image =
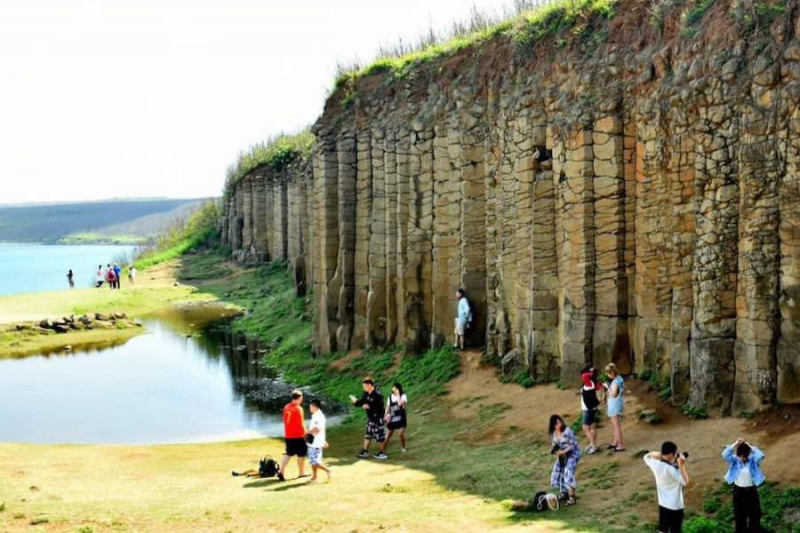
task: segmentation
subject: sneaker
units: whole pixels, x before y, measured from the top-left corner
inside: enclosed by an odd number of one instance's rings
[[[593,446],[590,446],[586,451],[587,455],[592,455],[596,453],[597,452],[597,448]]]
[[[374,458],[381,460],[385,460],[388,459],[388,455],[382,452],[377,452],[379,453],[374,454]]]
[[[401,450],[403,454],[406,454],[407,452],[407,448],[402,448]]]
[[[369,458],[370,456],[369,452],[367,450],[363,450],[356,456],[359,458]]]

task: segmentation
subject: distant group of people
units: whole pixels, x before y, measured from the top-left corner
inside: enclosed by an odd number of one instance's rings
[[[762,451],[740,438],[732,444],[725,447],[721,455],[729,466],[725,479],[732,488],[736,533],[760,532],[761,508],[757,489],[765,480],[760,468],[764,455]],[[601,391],[607,404],[607,414],[613,428],[613,441],[605,447],[610,452],[625,451],[621,420],[623,415],[625,384],[615,365],[611,363],[605,367],[605,377],[599,380],[596,369],[590,364],[585,367],[581,373],[582,429],[589,443],[584,452],[590,456],[598,451],[596,427],[601,400],[596,394]],[[660,533],[681,533],[684,516],[683,488],[689,484],[689,476],[686,465],[689,453],[679,453],[675,442],[667,441],[662,444],[660,452],[651,452],[644,455],[644,461],[654,474],[658,496]],[[567,506],[575,504],[577,487],[576,474],[581,455],[581,449],[576,436],[560,415],[554,414],[550,417],[548,431],[552,442],[551,454],[555,456],[550,485],[559,490],[561,499]]]
[[[107,264],[105,270],[102,265],[98,265],[98,269],[96,273],[96,280],[95,287],[97,288],[102,287],[104,283],[111,289],[120,289],[121,287],[122,268],[116,263],[112,264]],[[137,273],[136,265],[131,265],[128,270],[128,280],[131,285],[135,285],[135,281]]]
[[[94,288],[100,288],[105,284],[111,289],[120,289],[121,285],[120,281],[122,276],[123,269],[116,263],[110,264],[110,262],[104,270],[102,264],[98,266],[95,276],[95,281]],[[134,264],[128,268],[128,280],[131,285],[135,285],[137,270]],[[75,275],[72,269],[69,269],[66,275],[70,289],[75,289]]]

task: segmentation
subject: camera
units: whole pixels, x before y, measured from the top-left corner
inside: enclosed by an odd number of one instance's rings
[[[554,444],[550,451],[551,456],[552,455],[554,455],[561,449],[559,445],[560,444]]]
[[[678,454],[678,456],[684,458],[684,460],[688,460],[689,456],[689,452],[687,451],[685,451]]]

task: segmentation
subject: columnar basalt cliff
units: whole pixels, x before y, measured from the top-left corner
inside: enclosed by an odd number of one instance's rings
[[[398,344],[416,350],[453,341],[456,288],[465,287],[474,311],[471,341],[500,356],[508,372],[527,368],[534,378],[574,383],[582,366],[591,359],[598,368],[612,361],[625,373],[651,370],[670,380],[674,401],[723,413],[756,411],[779,401],[800,402],[800,84],[800,24],[795,3],[761,32],[760,42],[744,39],[721,1],[702,34],[689,40],[671,23],[660,33],[648,23],[646,10],[628,10],[622,1],[614,19],[588,22],[589,31],[603,32],[604,41],[541,42],[526,51],[506,35],[417,66],[398,76],[390,71],[356,78],[332,95],[314,129],[317,139],[312,160],[276,174],[257,170],[240,182],[227,202],[222,234],[241,260],[291,260],[299,283],[313,288],[316,349],[321,352]]]

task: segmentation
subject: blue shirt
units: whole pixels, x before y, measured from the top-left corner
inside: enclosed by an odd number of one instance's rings
[[[734,483],[738,477],[742,468],[746,466],[750,471],[754,485],[759,486],[764,482],[765,478],[760,469],[760,464],[765,456],[763,452],[756,447],[752,447],[751,452],[746,462],[742,462],[740,458],[735,455],[734,446],[730,445],[722,452],[722,456],[729,465],[728,473],[726,473],[725,480],[729,485]]]
[[[469,305],[467,299],[463,297],[459,299],[458,306],[458,320],[461,325],[466,325],[469,321],[471,313]]]

